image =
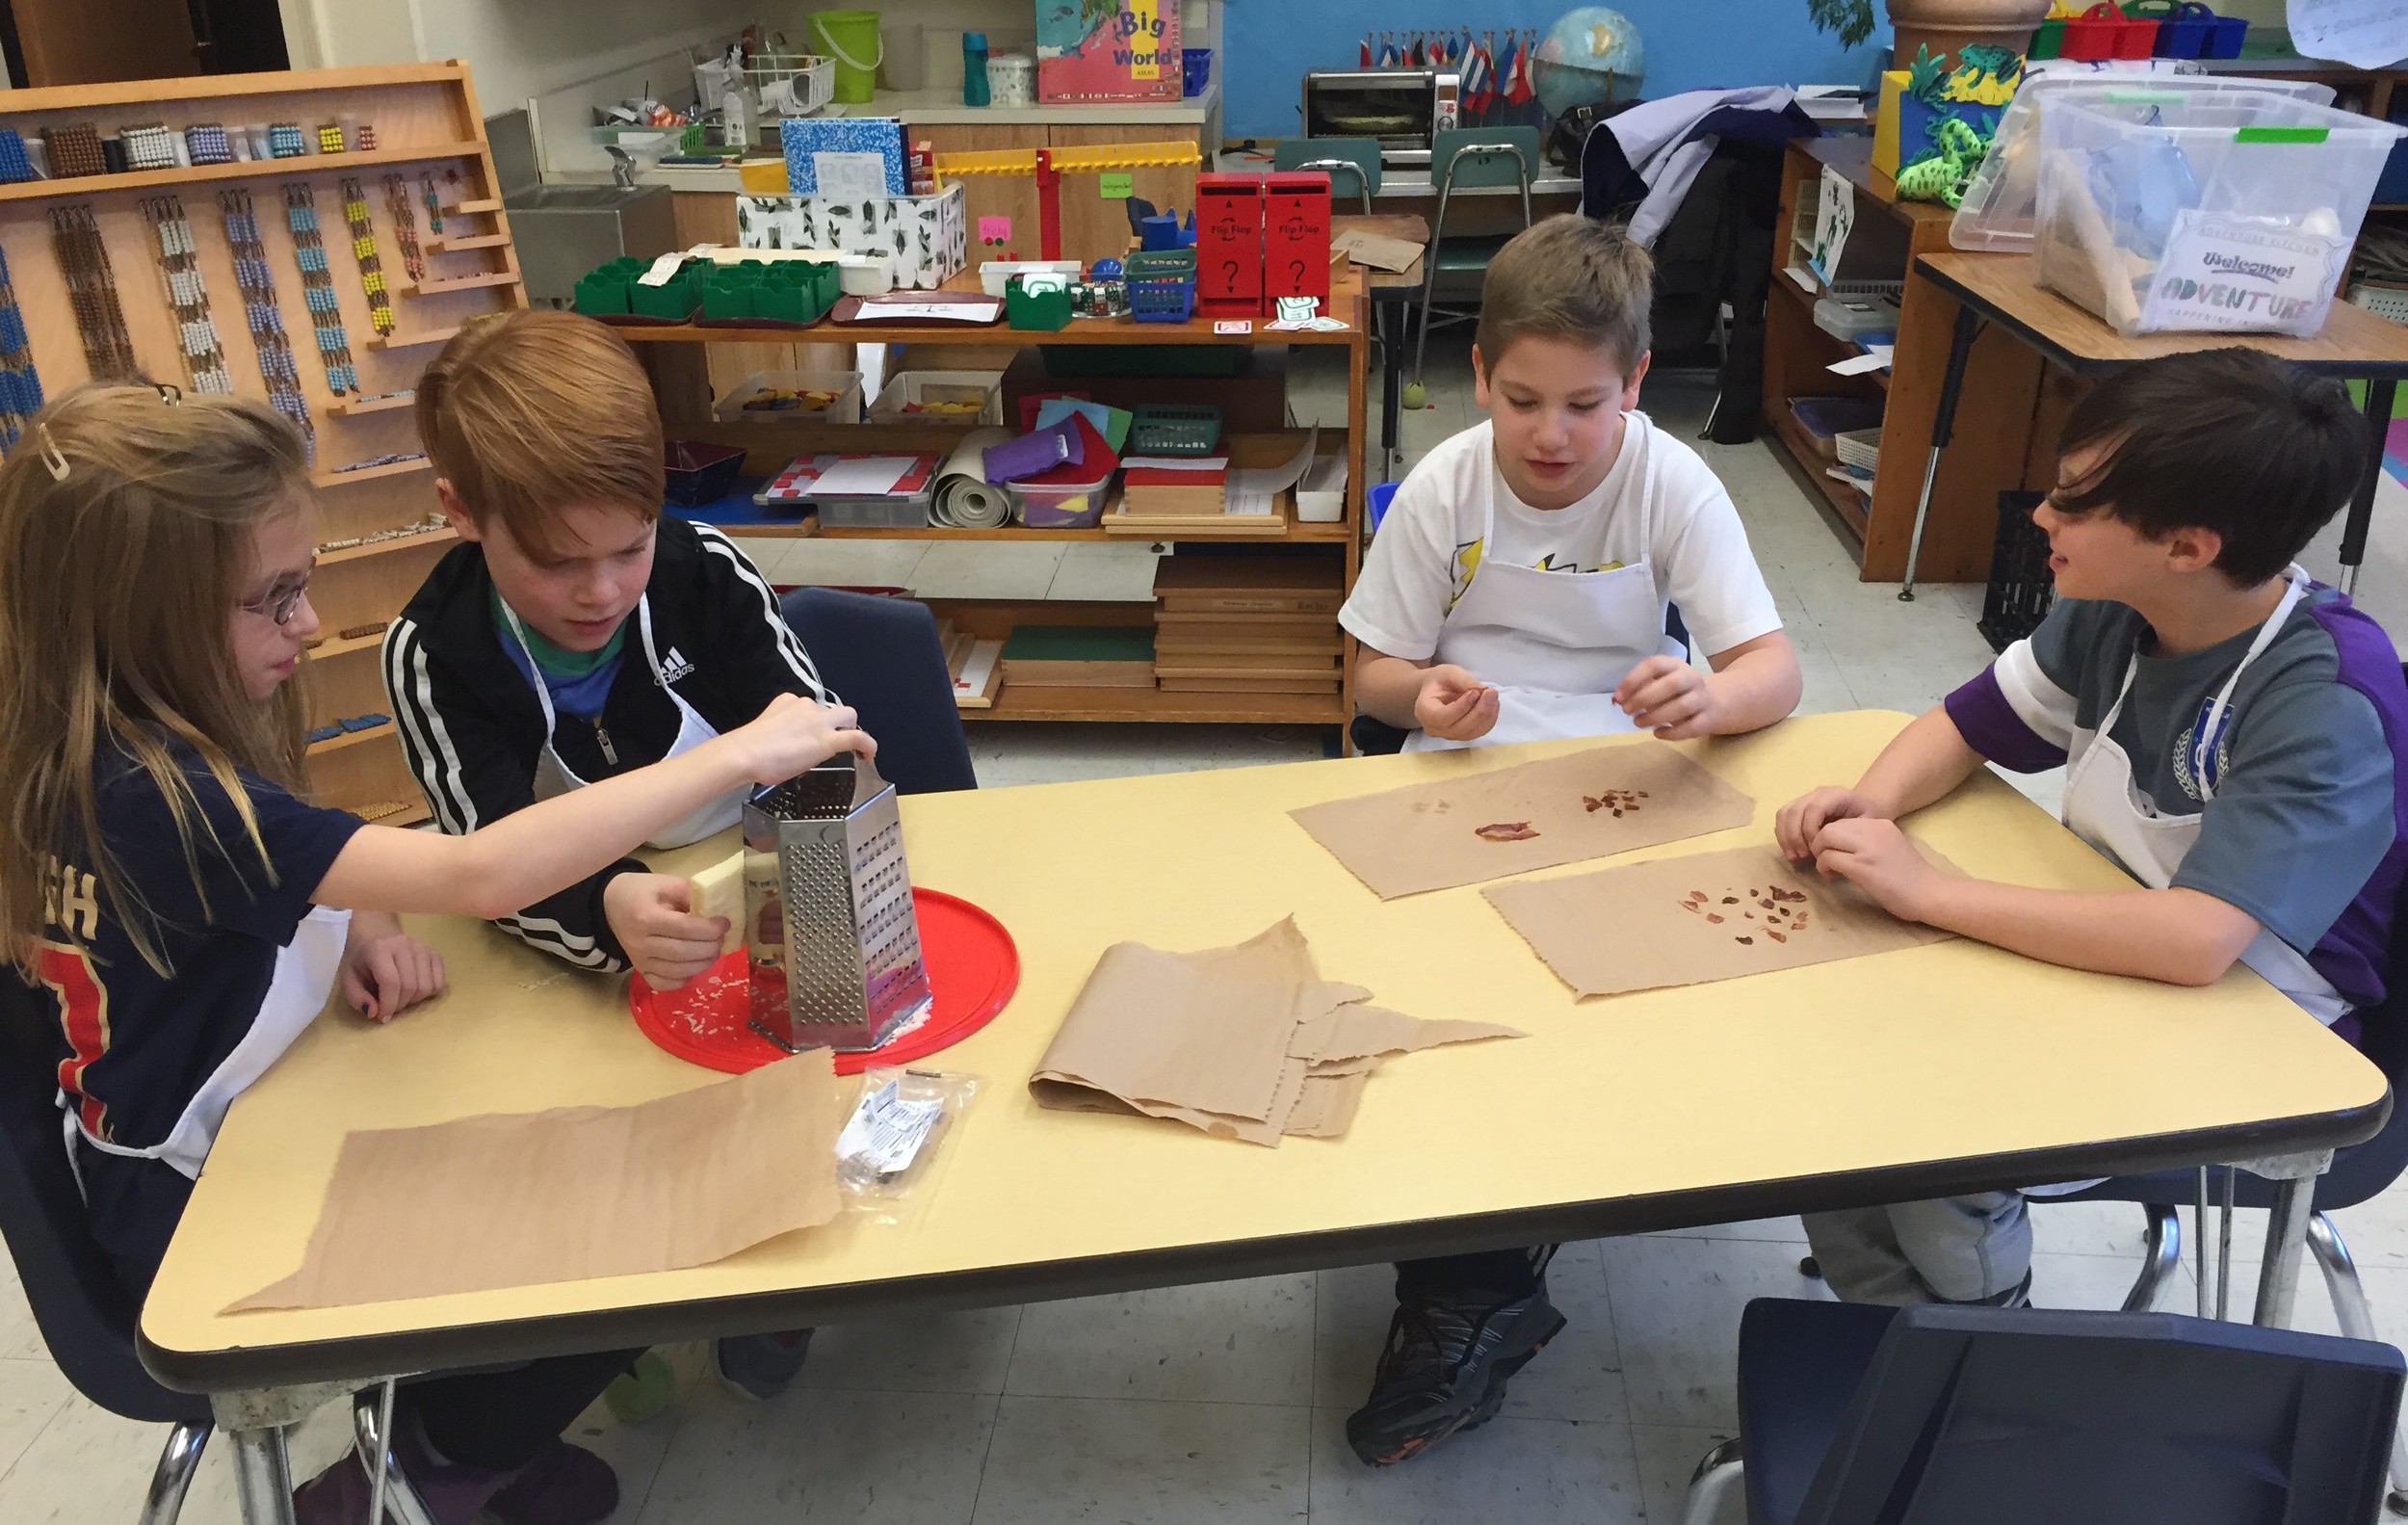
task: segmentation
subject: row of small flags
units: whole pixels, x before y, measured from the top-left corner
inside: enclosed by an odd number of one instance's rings
[[[1506,31],[1503,66],[1499,65],[1495,31],[1483,31],[1476,41],[1468,28],[1457,32],[1409,33],[1400,45],[1394,31],[1365,36],[1360,52],[1360,67],[1399,68],[1455,67],[1461,76],[1460,100],[1467,113],[1481,114],[1500,101],[1518,106],[1534,98],[1531,59],[1536,32],[1515,29]]]

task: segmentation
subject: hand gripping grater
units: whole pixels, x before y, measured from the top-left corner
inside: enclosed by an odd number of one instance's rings
[[[932,1001],[910,889],[895,789],[878,776],[871,762],[844,754],[784,783],[759,789],[748,800],[744,813],[745,878],[751,1027],[792,1052],[820,1046],[853,1052],[879,1046],[927,1011]]]

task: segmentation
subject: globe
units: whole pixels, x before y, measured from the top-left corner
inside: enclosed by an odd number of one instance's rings
[[[1603,102],[1613,98],[1616,76],[1628,82],[1643,72],[1643,46],[1637,27],[1619,12],[1601,7],[1582,7],[1569,12],[1555,22],[1534,52],[1533,83],[1538,98],[1549,114],[1558,116],[1576,107]]]

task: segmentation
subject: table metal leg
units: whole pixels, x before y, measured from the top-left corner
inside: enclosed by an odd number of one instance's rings
[[[236,1489],[243,1525],[296,1525],[284,1432],[279,1427],[235,1431],[230,1436],[233,1446]]]
[[[2373,500],[2384,467],[2385,440],[2394,412],[2396,382],[2391,380],[2369,380],[2365,414],[2371,428],[2372,438],[2367,469],[2346,512],[2340,556],[2342,566],[2339,585],[2343,593],[2354,593],[2369,530]]]
[[[1401,304],[1392,303],[1374,303],[1374,312],[1380,317],[1382,362],[1381,460],[1380,481],[1390,480],[1398,460],[1398,437],[1400,421],[1402,374]]]
[[[1943,452],[1950,441],[1971,347],[1984,321],[1972,307],[1960,303],[1954,323],[1950,355],[1940,393],[1929,450],[1911,532],[1910,546],[1898,599],[1913,602],[1918,565],[1938,468]]]

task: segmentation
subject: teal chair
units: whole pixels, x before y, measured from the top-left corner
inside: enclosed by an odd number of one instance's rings
[[[1303,138],[1279,140],[1274,146],[1273,167],[1276,171],[1321,171],[1331,174],[1333,195],[1341,189],[1341,175],[1351,175],[1360,191],[1364,215],[1373,213],[1373,199],[1380,188],[1381,151],[1378,141],[1371,138]]]
[[[1420,316],[1412,381],[1405,389],[1404,406],[1418,408],[1426,398],[1422,367],[1433,309],[1444,323],[1476,319],[1478,306],[1467,309],[1434,309],[1432,299],[1441,276],[1482,276],[1492,256],[1508,241],[1506,235],[1447,239],[1445,229],[1450,197],[1459,191],[1511,186],[1519,191],[1522,228],[1531,225],[1531,184],[1542,158],[1538,129],[1524,125],[1441,130],[1432,137],[1431,169],[1437,202],[1420,299]]]

